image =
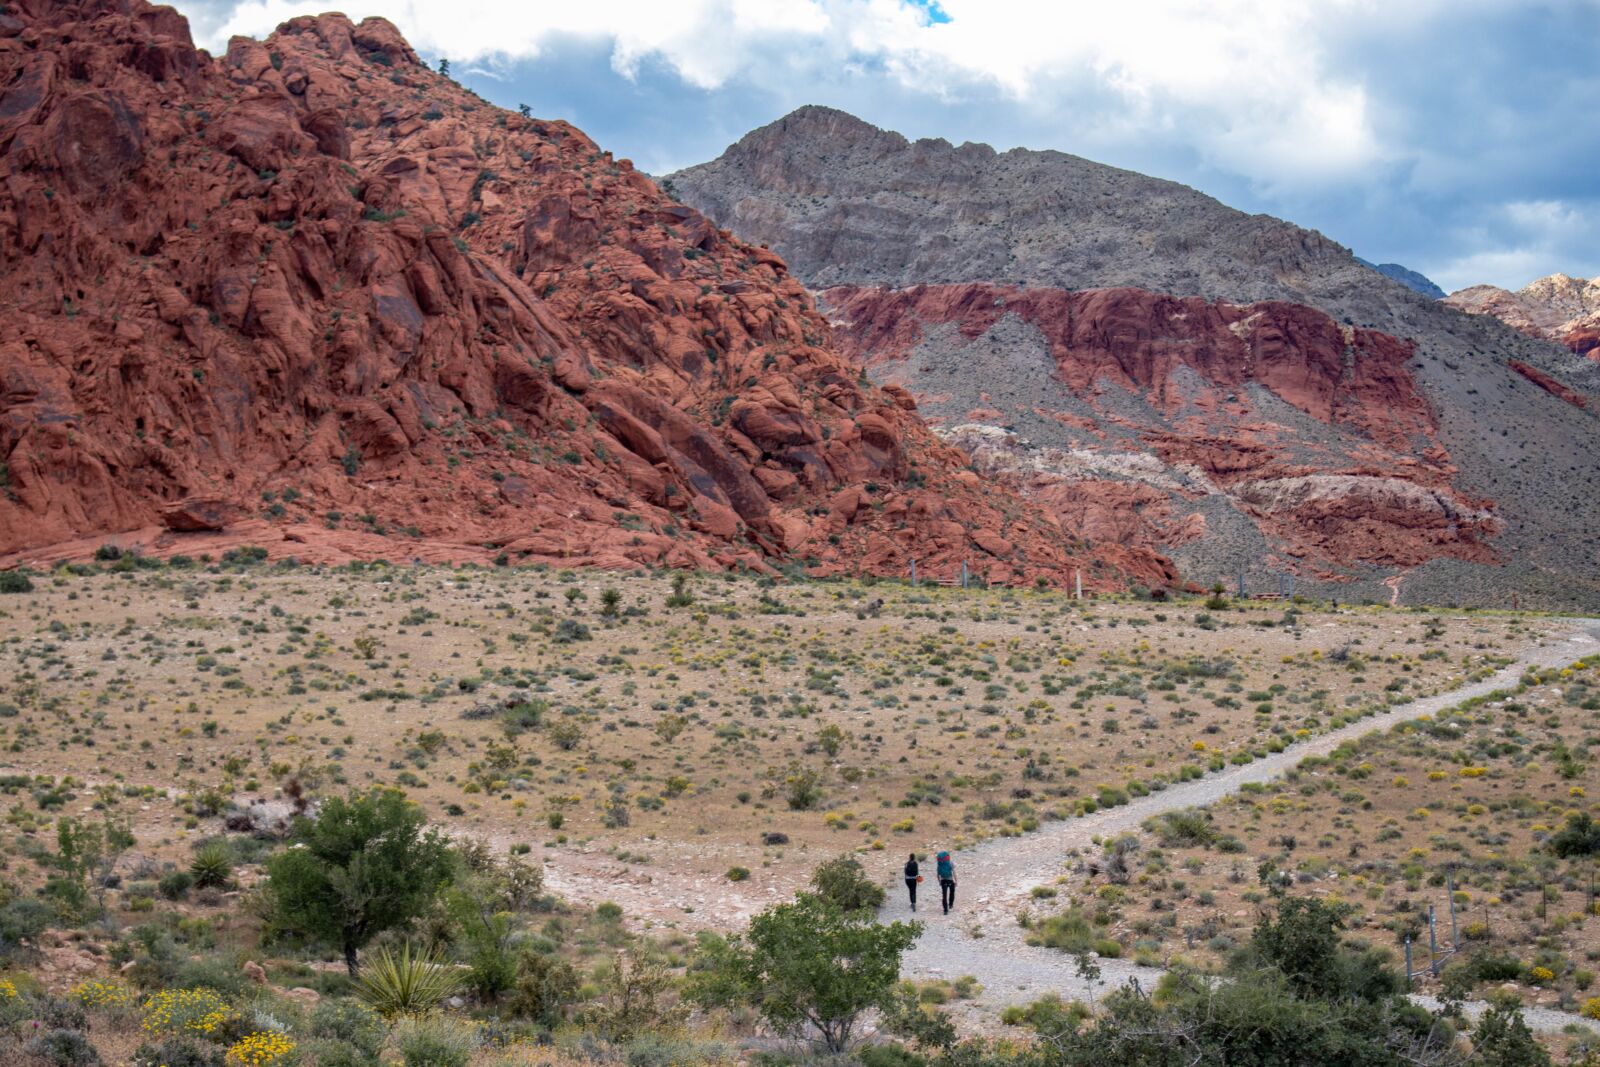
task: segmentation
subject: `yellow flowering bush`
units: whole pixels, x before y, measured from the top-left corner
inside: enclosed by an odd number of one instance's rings
[[[227,1022],[232,1013],[224,998],[214,990],[202,987],[191,989],[158,991],[145,1000],[142,1027],[146,1032],[154,1034],[189,1034],[207,1036],[216,1032]]]
[[[121,1009],[132,1003],[132,994],[126,987],[117,983],[94,980],[81,983],[70,991],[71,997],[87,1008],[105,1010]]]
[[[287,1035],[268,1031],[249,1034],[228,1048],[226,1060],[229,1067],[271,1067],[281,1063],[294,1052],[295,1044]]]
[[[1536,984],[1543,985],[1548,983],[1554,979],[1554,973],[1551,969],[1541,966],[1536,966],[1530,970],[1530,978]]]
[[[1600,1020],[1600,997],[1586,999],[1581,1009],[1581,1014],[1586,1017],[1591,1019]]]
[[[15,985],[10,979],[0,978],[0,1000],[11,1000],[17,998],[19,995]]]

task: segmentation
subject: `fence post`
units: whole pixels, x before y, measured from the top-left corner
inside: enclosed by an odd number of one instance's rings
[[[967,561],[963,559],[961,567],[961,588],[964,590],[968,588],[968,580],[969,574]]]
[[[1081,568],[1075,570],[1075,599],[1082,601],[1083,595]]]
[[[910,573],[911,583],[914,588],[917,587],[918,583],[916,559],[912,557],[910,564]]]
[[[1447,891],[1449,895],[1451,931],[1451,948],[1452,952],[1458,951],[1459,945],[1457,931],[1457,920],[1456,903],[1454,898],[1453,877],[1453,864],[1447,868]]]
[[[1241,569],[1238,576],[1238,580],[1237,595],[1239,599],[1243,599],[1246,595],[1245,572]]]
[[[1437,977],[1438,969],[1436,938],[1435,906],[1430,903],[1428,911],[1428,919],[1430,950],[1430,972]]]
[[[1411,991],[1413,970],[1412,959],[1412,939],[1408,934],[1405,939],[1404,950],[1405,948],[1405,972],[1406,990]]]

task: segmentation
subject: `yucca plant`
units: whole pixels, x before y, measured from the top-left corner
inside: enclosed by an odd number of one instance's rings
[[[191,863],[190,872],[195,888],[221,888],[227,885],[233,873],[232,859],[227,844],[213,840],[197,850]]]
[[[414,954],[408,942],[395,954],[385,948],[369,954],[356,979],[357,994],[364,1003],[385,1018],[424,1014],[457,991],[463,983],[463,974],[427,952]]]

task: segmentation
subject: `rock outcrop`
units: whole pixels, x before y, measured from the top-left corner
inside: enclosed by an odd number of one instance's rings
[[[0,545],[10,562],[71,557],[110,539],[170,554],[248,543],[307,559],[369,558],[768,568],[792,560],[820,573],[955,569],[964,558],[993,581],[1062,580],[1081,559],[1053,520],[966,470],[967,457],[927,431],[906,392],[872,386],[835,346],[810,297],[777,255],[737,239],[568,125],[503,112],[421,65],[395,27],[382,19],[292,18],[265,42],[236,38],[218,59],[195,49],[182,16],[139,0],[19,0],[0,26]],[[1125,577],[1102,567],[1096,580],[1111,586]]]
[[[1490,541],[1501,526],[1491,503],[1460,492],[1432,410],[1407,368],[1415,347],[1377,331],[1345,326],[1304,305],[1281,303],[1238,305],[1124,289],[1079,291],[966,284],[897,290],[839,287],[823,293],[843,340],[875,375],[923,397],[926,411],[962,421],[944,431],[985,471],[1050,507],[1065,527],[1097,546],[1114,545],[1118,553],[1183,551],[1213,535],[1206,517],[1221,507],[1252,524],[1269,547],[1314,574],[1332,578],[1349,563],[1406,567],[1443,557],[1483,563],[1496,561]],[[1047,384],[1011,364],[1017,346],[1002,337],[1005,329],[1028,331],[1049,361]],[[956,404],[950,377],[937,372],[940,361],[956,364],[982,389],[982,409]],[[1066,420],[1051,417],[1065,409],[1084,412]]]
[[[1600,362],[1429,297],[1418,277],[1365,264],[1328,237],[1281,220],[1237,211],[1190,188],[1061,153],[907,139],[835,110],[809,106],[744,136],[717,159],[666,177],[673,193],[746,239],[770,245],[812,289],[835,290],[833,311],[876,380],[903,385],[984,470],[1001,467],[1072,529],[1171,555],[1184,575],[1202,581],[1246,571],[1258,588],[1289,567],[1326,596],[1388,600],[1397,587],[1408,602],[1600,607]],[[1560,337],[1572,350],[1600,350],[1600,328]]]
[[[1537,280],[1514,292],[1491,285],[1479,285],[1458,291],[1445,298],[1445,303],[1470,313],[1495,317],[1522,334],[1563,344],[1575,353],[1600,361],[1600,279],[1588,280],[1557,273]]]

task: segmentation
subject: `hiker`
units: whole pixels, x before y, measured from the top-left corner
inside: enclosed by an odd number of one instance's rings
[[[943,910],[946,915],[954,904],[956,882],[954,865],[950,858],[950,853],[941,851],[937,856],[936,872],[940,884]]]
[[[909,856],[904,868],[904,876],[909,895],[911,911],[915,912],[917,905],[917,884],[922,881],[916,855],[913,851]]]

